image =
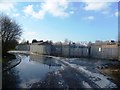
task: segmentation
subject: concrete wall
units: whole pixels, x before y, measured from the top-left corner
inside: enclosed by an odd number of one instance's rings
[[[68,57],[88,57],[89,56],[88,51],[88,47],[80,47],[65,45],[53,45],[52,48],[52,53],[51,51],[52,54],[51,55],[59,56]]]
[[[42,54],[45,55],[43,54],[47,55],[50,55],[51,53],[51,45],[41,45],[33,44],[31,45],[30,46],[30,52]]]
[[[99,48],[102,48],[99,46],[91,46],[90,56],[96,58],[100,57],[101,55],[100,50],[99,52]]]
[[[74,47],[67,45],[63,45],[61,49],[61,47],[58,48],[58,46],[55,50],[57,51],[55,51],[58,55],[58,56],[62,55],[60,56],[71,57],[88,57],[88,47]],[[55,47],[56,47],[56,46],[55,45]]]
[[[51,54],[51,55],[60,56],[62,56],[62,46],[60,45],[54,45],[53,47],[52,45]]]
[[[25,51],[30,51],[30,45],[27,45],[21,44],[16,46],[16,50]]]
[[[55,54],[53,55],[68,57],[89,57],[90,56],[95,58],[110,59],[119,59],[117,58],[119,57],[120,58],[120,53],[119,54],[119,56],[118,55],[118,51],[119,51],[120,52],[120,48],[120,47],[119,45],[119,50],[118,49],[118,46],[116,45],[95,45],[90,47],[92,48],[86,47],[75,47],[67,45],[62,45],[62,49],[59,45],[59,47],[57,46],[53,46],[56,48],[53,50]]]
[[[56,45],[52,47],[52,53],[51,51],[52,55],[58,56],[71,57],[88,57],[88,47],[74,47],[67,45],[61,45],[63,46],[59,45]]]
[[[30,46],[30,52],[35,52],[40,54],[44,54],[57,56],[70,57],[88,57],[90,56],[95,58],[110,59],[116,59],[120,58],[120,52],[117,51],[120,51],[120,45],[118,49],[118,45],[95,45],[91,46],[90,50],[89,47],[75,47],[77,46],[73,47],[68,45],[52,45],[54,46],[48,45],[41,45],[33,44],[31,45]]]
[[[74,57],[88,57],[88,48],[86,47],[76,47],[74,48],[70,48],[70,55]]]
[[[118,59],[118,46],[116,45],[102,45],[100,46],[92,46],[91,49],[91,57],[99,58],[108,59]]]
[[[70,46],[62,46],[62,56],[69,57],[70,57],[70,54],[69,49],[70,51],[69,47]]]
[[[83,55],[82,53],[83,57],[88,57],[89,55],[89,48],[87,47],[82,48],[83,50]]]
[[[70,48],[70,56],[74,57],[78,57],[82,56],[82,50],[80,48],[76,47],[77,48]]]
[[[118,46],[118,58],[120,61],[120,46]]]
[[[117,59],[118,57],[118,50],[117,46],[113,46],[115,47],[102,47],[102,54],[103,52],[102,57],[104,58]]]

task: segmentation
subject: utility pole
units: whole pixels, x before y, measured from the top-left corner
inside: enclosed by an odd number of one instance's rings
[[[118,39],[117,43],[118,53],[118,60],[120,60],[120,39],[119,30],[118,32]]]
[[[120,25],[118,25],[118,55],[118,60],[120,60]],[[118,13],[118,24],[120,23],[120,15]],[[118,4],[118,12],[120,9],[120,5],[119,7],[120,3],[119,1]]]
[[[118,49],[118,60],[120,60],[120,31],[117,33],[119,33],[118,38],[118,45],[117,43]]]
[[[118,55],[118,60],[120,60],[120,25],[118,25]],[[118,24],[120,23],[120,15],[118,13]],[[120,9],[120,2],[118,2],[118,12]]]

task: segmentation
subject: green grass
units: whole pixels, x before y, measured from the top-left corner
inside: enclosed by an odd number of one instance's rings
[[[115,65],[113,66],[102,70],[102,74],[103,72],[104,74],[109,76],[114,80],[118,83],[116,84],[119,84],[120,86],[120,66],[119,65]]]
[[[1,61],[3,62],[7,62],[11,60],[11,59],[15,59],[16,58],[15,55],[7,53],[5,54],[4,54]]]
[[[111,71],[111,73],[110,73],[114,78],[120,82],[120,71]]]
[[[2,59],[0,59],[0,62],[2,62]]]
[[[120,72],[112,72],[112,76],[116,77],[116,79],[120,81]]]
[[[2,63],[2,67],[5,67],[9,65],[8,62],[16,58],[15,55],[7,53],[5,54],[4,54],[1,61]]]

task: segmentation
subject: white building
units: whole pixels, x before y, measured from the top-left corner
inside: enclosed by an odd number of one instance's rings
[[[51,53],[51,44],[47,42],[39,42],[41,43],[37,42],[39,43],[32,43],[30,46],[30,52],[37,53],[44,55],[50,55]]]

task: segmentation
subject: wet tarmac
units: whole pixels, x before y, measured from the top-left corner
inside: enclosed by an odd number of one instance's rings
[[[118,87],[115,83],[110,80],[110,77],[108,77],[99,72],[99,68],[112,64],[116,64],[120,63],[117,61],[107,60],[103,60],[80,58],[71,58],[53,57],[45,56],[29,54],[23,55],[25,54],[19,54],[19,55],[21,58],[21,63],[8,71],[4,72],[3,75],[2,81],[3,85],[3,88],[84,88],[116,88]]]

